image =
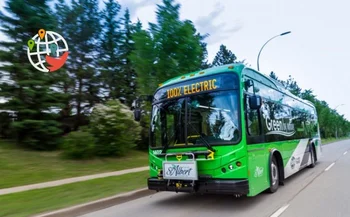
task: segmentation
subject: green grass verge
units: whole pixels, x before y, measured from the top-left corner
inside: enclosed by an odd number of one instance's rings
[[[327,145],[334,142],[345,140],[350,139],[350,137],[342,137],[337,139],[335,138],[328,138],[320,140],[322,141],[322,145]]]
[[[34,190],[6,195],[0,196],[0,215],[3,217],[23,217],[68,207],[95,200],[138,189],[143,188],[147,186],[147,178],[149,174],[148,170],[143,172],[140,172],[117,176],[97,179],[54,187]]]
[[[118,158],[97,158],[89,160],[72,160],[62,159],[59,152],[41,152],[24,150],[17,148],[15,148],[7,142],[0,141],[0,189],[11,187],[31,184],[50,181],[61,179],[107,172],[139,167],[148,165],[148,153],[135,150],[130,150],[127,156]]]

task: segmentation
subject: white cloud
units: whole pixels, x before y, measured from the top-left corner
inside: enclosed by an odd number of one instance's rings
[[[223,40],[229,38],[231,34],[241,29],[242,27],[242,23],[241,23],[237,20],[233,22],[225,20],[226,21],[222,21],[221,16],[225,8],[221,3],[216,3],[215,8],[208,14],[210,15],[202,16],[198,17],[195,21],[196,26],[199,31],[203,34],[209,33],[211,35],[210,36],[207,41],[210,44],[219,43]],[[216,21],[221,21],[218,23],[214,22]]]
[[[154,8],[156,4],[160,3],[162,1],[160,0],[137,0],[121,0],[119,1],[124,11],[127,7],[129,10],[131,19],[137,19],[138,12],[143,8],[151,6]]]

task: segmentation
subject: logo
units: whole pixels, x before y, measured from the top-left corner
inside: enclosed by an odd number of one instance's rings
[[[290,123],[285,123],[281,120],[277,120],[271,119],[267,117],[266,119],[265,117],[266,125],[266,126],[269,131],[266,135],[272,134],[276,134],[285,136],[289,137],[294,135],[295,133],[295,131],[294,124]]]
[[[271,106],[267,103],[264,103],[262,109],[262,115],[265,120],[266,127],[268,132],[267,131],[266,135],[280,135],[284,136],[289,137],[293,136],[296,133],[294,123],[293,125],[293,120],[288,113],[284,112],[283,114],[281,111],[277,110],[276,109],[272,110]],[[271,118],[271,109],[273,113],[278,114],[279,117],[275,118]]]
[[[194,169],[188,166],[172,165],[170,168],[169,166],[167,172],[166,170],[166,175],[171,176],[187,176],[187,177],[191,176],[191,171]]]
[[[207,158],[208,156],[208,159],[214,160],[214,152],[213,152],[209,150],[210,154],[208,154]]]
[[[45,31],[44,29],[40,29],[37,34],[30,39],[27,44],[28,46],[27,51],[27,55],[29,60],[33,67],[40,71],[45,72],[52,72],[57,70],[61,68],[65,63],[68,57],[68,45],[65,39],[59,34],[55,32],[51,31]]]
[[[263,173],[264,168],[262,167],[260,167],[256,166],[255,173],[254,172],[254,177],[260,177],[264,174]]]
[[[176,155],[176,159],[179,161],[181,161],[182,157],[182,156],[183,155],[180,154]]]

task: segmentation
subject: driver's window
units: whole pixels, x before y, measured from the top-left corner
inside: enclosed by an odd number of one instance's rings
[[[162,143],[162,135],[159,133],[157,132],[161,132],[161,125],[160,112],[158,107],[154,107],[153,111],[154,112],[152,113],[157,114],[153,116],[152,123],[152,127],[151,129],[153,133],[154,131],[154,135],[152,143],[154,144],[151,144],[155,147],[160,147]]]
[[[246,95],[245,100],[246,115],[246,119],[247,131],[249,136],[253,136],[260,135],[260,131],[259,114],[259,110],[256,110],[250,109],[249,104],[249,99],[248,95]]]

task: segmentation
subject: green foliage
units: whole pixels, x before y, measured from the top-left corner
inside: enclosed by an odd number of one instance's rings
[[[137,86],[138,94],[153,94],[159,84],[173,77],[193,71],[197,70],[202,67],[206,67],[204,59],[206,56],[206,45],[203,41],[205,37],[199,34],[191,21],[187,20],[181,20],[179,15],[180,5],[176,4],[174,0],[163,0],[161,4],[157,5],[156,18],[157,23],[149,23],[150,27],[149,31],[143,30],[136,31],[133,35],[133,39],[135,43],[135,48],[130,55],[130,59],[136,72],[137,78]],[[149,124],[146,116],[141,123],[143,128],[142,133],[142,142],[137,145],[144,149],[148,143],[148,135]],[[146,111],[150,111],[146,107]]]
[[[129,149],[134,146],[140,137],[141,128],[138,122],[133,121],[133,114],[128,107],[116,100],[111,100],[106,103],[106,105],[98,104],[94,107],[90,120],[90,131],[96,139],[96,154],[100,156],[117,156],[124,155],[127,151]]]
[[[10,40],[0,42],[0,61],[7,63],[0,66],[1,75],[0,91],[0,97],[4,97],[9,99],[7,103],[0,104],[0,109],[15,111],[17,117],[15,122],[11,126],[11,132],[16,137],[18,144],[27,147],[40,150],[50,150],[56,148],[59,143],[59,139],[60,134],[59,125],[56,120],[57,116],[52,110],[62,107],[63,94],[50,88],[61,81],[59,73],[54,74],[39,72],[29,63],[27,55],[27,41],[37,33],[39,28],[55,30],[55,21],[52,16],[52,12],[47,4],[48,1],[40,1],[8,0],[5,5],[6,14],[0,11],[1,32],[5,34]],[[11,16],[5,15],[10,13]]]
[[[137,24],[132,24],[130,18],[130,14],[128,9],[126,9],[123,19],[122,18],[123,23],[122,40],[120,48],[121,58],[121,72],[123,76],[123,80],[125,81],[124,87],[122,90],[122,97],[125,98],[127,106],[131,106],[132,103],[136,94],[136,88],[137,90],[136,81],[137,76],[132,63],[130,59],[130,55],[135,48],[132,36],[133,34],[139,32],[142,28],[142,23],[138,20]]]
[[[69,73],[71,72],[70,69],[71,64],[70,59],[71,54],[70,53],[66,64],[62,65],[64,66],[57,71],[60,73],[54,73],[60,76],[61,82],[57,83],[55,86],[56,89],[65,94],[66,96],[62,102],[64,106],[60,112],[60,116],[59,120],[63,120],[63,119],[67,120],[72,114],[72,110],[73,106],[72,107],[70,102],[74,100],[75,80]],[[75,28],[74,19],[71,15],[71,11],[70,7],[66,4],[65,0],[58,0],[55,6],[55,14],[54,16],[57,23],[56,31],[60,33],[66,40],[70,50],[72,46],[70,42],[70,37],[69,31],[71,28]],[[72,125],[74,124],[74,120],[72,120]]]
[[[149,146],[149,139],[150,139],[149,135],[150,117],[147,115],[143,115],[141,116],[140,125],[142,128],[140,135],[141,139],[137,142],[137,146],[139,150],[147,150]],[[142,107],[144,111],[149,111],[151,110],[151,106],[149,102],[142,106]]]
[[[344,116],[337,113],[335,109],[330,108],[327,102],[319,100],[316,96],[311,89],[302,90],[298,85],[296,81],[290,75],[286,81],[280,80],[274,72],[271,72],[269,76],[279,82],[287,89],[293,94],[298,96],[305,100],[312,102],[316,108],[319,124],[320,133],[322,138],[341,137],[349,135],[350,129],[350,122],[344,118]]]
[[[0,138],[10,138],[11,136],[11,132],[10,128],[12,120],[12,118],[10,114],[6,112],[0,112]]]
[[[62,147],[64,157],[74,159],[87,159],[93,156],[95,152],[95,140],[93,136],[87,131],[77,131],[69,133],[67,136],[65,136]]]
[[[15,137],[19,145],[40,150],[53,150],[60,144],[61,128],[63,124],[66,130],[76,130],[86,123],[83,117],[88,117],[91,109],[97,104],[91,117],[91,129],[87,129],[96,139],[95,147],[91,142],[86,146],[82,143],[76,142],[74,147],[67,146],[65,151],[84,158],[91,150],[101,156],[111,156],[122,155],[125,151],[136,143],[140,149],[148,149],[149,116],[144,115],[140,123],[134,123],[132,112],[118,101],[110,101],[104,105],[98,104],[110,100],[123,100],[128,107],[139,94],[153,94],[160,83],[179,75],[209,67],[238,62],[235,54],[222,44],[211,65],[208,60],[207,44],[204,40],[209,35],[198,33],[191,20],[180,20],[180,5],[174,0],[162,0],[162,4],[157,4],[156,23],[149,23],[150,29],[142,29],[142,22],[132,23],[128,9],[121,15],[121,6],[118,2],[111,0],[104,1],[104,7],[101,12],[98,6],[99,0],[72,0],[70,4],[63,0],[57,0],[53,12],[48,5],[48,1],[7,0],[5,5],[6,15],[0,11],[1,32],[10,38],[10,42],[0,41],[0,79],[0,97],[9,98],[8,102],[0,105],[0,109],[15,111],[16,119],[10,122],[7,117],[1,115],[1,134],[8,137]],[[28,39],[37,33],[39,28],[59,32],[69,44],[69,57],[65,65],[54,73],[40,73],[29,64],[26,52]],[[322,137],[340,137],[350,133],[350,123],[325,102],[317,99],[312,90],[302,90],[291,76],[285,81],[279,79],[273,71],[269,76],[279,81],[292,93],[314,103],[317,109]],[[69,136],[79,141],[82,136],[89,133],[85,130]],[[143,112],[150,112],[150,104],[143,105]],[[81,153],[77,150],[82,147]]]
[[[126,84],[125,80],[123,78],[123,74],[121,70],[120,45],[122,42],[122,34],[120,28],[120,21],[117,17],[119,14],[121,6],[117,2],[110,0],[105,3],[105,7],[102,12],[101,16],[102,20],[102,29],[100,41],[100,58],[98,62],[100,69],[100,74],[103,87],[106,90],[104,95],[106,99],[119,99],[122,95],[122,90],[125,88]]]
[[[222,44],[219,50],[214,58],[213,63],[212,61],[212,66],[218,66],[233,63],[235,63],[237,58],[233,52],[228,49],[227,48],[226,46]]]
[[[198,35],[201,41],[202,52],[202,56],[201,58],[202,60],[201,67],[199,68],[203,69],[210,68],[211,66],[211,65],[208,60],[207,57],[208,59],[207,43],[202,40],[204,40],[210,35],[208,34],[204,35]]]
[[[65,83],[65,87],[67,88],[70,95],[70,106],[69,110],[75,110],[76,114],[74,130],[77,130],[82,124],[82,116],[88,112],[90,108],[101,101],[99,94],[101,84],[99,75],[97,62],[99,59],[97,54],[100,48],[98,42],[100,38],[101,28],[100,22],[101,18],[101,14],[98,7],[99,0],[87,0],[83,1],[77,0],[73,0],[71,6],[61,7],[64,12],[66,22],[60,22],[64,26],[59,26],[60,29],[64,29],[64,37],[69,43],[70,55],[65,65],[65,69],[69,72],[70,83]],[[57,14],[57,19],[60,19],[61,14]],[[58,4],[55,8],[60,8]]]
[[[135,49],[129,57],[134,65],[137,76],[137,85],[140,93],[145,94],[149,94],[153,93],[160,83],[175,76],[197,70],[201,67],[203,58],[205,52],[202,41],[204,37],[197,33],[195,28],[191,21],[187,20],[183,21],[179,19],[179,13],[180,5],[174,3],[174,0],[163,0],[162,5],[157,5],[157,23],[150,23],[150,31],[141,30],[135,33],[133,38],[135,42]]]

